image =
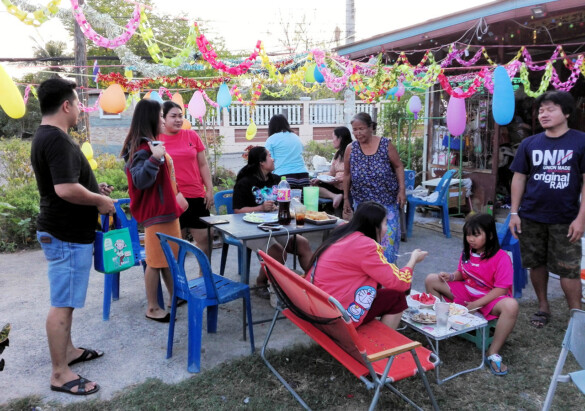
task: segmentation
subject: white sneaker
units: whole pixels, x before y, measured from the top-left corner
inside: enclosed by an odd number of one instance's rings
[[[276,295],[271,286],[269,284],[268,289],[270,296],[270,304],[273,308],[277,308],[277,306],[278,300]]]

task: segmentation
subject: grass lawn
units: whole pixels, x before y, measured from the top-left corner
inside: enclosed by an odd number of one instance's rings
[[[503,377],[495,376],[485,369],[460,376],[439,386],[435,384],[434,372],[427,373],[439,405],[443,410],[537,410],[541,409],[560,350],[567,323],[568,313],[564,299],[552,301],[553,313],[552,322],[543,329],[538,330],[529,325],[529,317],[537,309],[536,301],[521,301],[520,315],[514,331],[501,353],[504,361],[509,367],[510,373]],[[235,361],[231,361],[175,385],[168,385],[156,380],[149,380],[142,384],[128,388],[109,401],[88,400],[65,406],[43,403],[38,397],[29,397],[0,406],[0,410],[62,409],[67,410],[169,410],[300,409],[299,405],[265,366],[258,354]],[[313,409],[367,410],[372,393],[358,380],[341,366],[319,346],[291,348],[281,352],[272,352],[270,357],[273,364]],[[457,338],[441,342],[441,356],[447,363],[440,371],[443,377],[454,371],[479,365],[480,351],[470,342]],[[571,384],[559,384],[553,403],[554,410],[585,410],[585,397]],[[430,402],[426,399],[424,387],[417,377],[398,382],[396,386],[425,409],[430,409]],[[386,389],[381,396],[377,410],[410,409],[405,403]],[[576,363],[570,355],[564,371],[579,369]],[[417,332],[405,331],[410,338],[426,342]],[[275,333],[280,332],[277,323]]]

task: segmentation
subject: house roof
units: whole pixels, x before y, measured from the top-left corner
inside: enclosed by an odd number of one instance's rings
[[[500,0],[491,3],[432,19],[422,23],[401,29],[377,35],[370,38],[339,47],[335,49],[338,54],[353,59],[357,59],[386,51],[410,48],[433,48],[431,40],[438,44],[448,44],[478,24],[482,18],[488,26],[499,24],[502,34],[511,29],[505,27],[504,23],[511,20],[522,21],[525,26],[534,25],[539,19],[533,20],[532,15],[532,9],[538,6],[544,6],[547,17],[569,11],[581,12],[583,8],[583,0]],[[475,37],[477,46],[488,45],[490,39],[481,40]],[[521,44],[527,38],[519,36],[517,40],[510,43]],[[585,30],[576,30],[581,37]],[[497,36],[494,43],[501,45],[502,41],[497,42]],[[530,30],[525,30],[529,34]]]

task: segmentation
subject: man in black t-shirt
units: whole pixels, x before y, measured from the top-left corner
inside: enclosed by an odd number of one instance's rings
[[[113,200],[108,197],[111,190],[106,183],[97,183],[88,161],[77,143],[73,141],[67,133],[68,129],[76,125],[80,109],[74,83],[60,78],[44,81],[37,90],[42,116],[42,121],[33,139],[31,150],[31,160],[40,194],[40,212],[37,222],[37,237],[49,263],[48,271],[51,299],[51,305],[46,323],[46,329],[52,364],[51,390],[77,395],[88,395],[99,391],[99,384],[80,377],[70,369],[71,365],[100,357],[104,353],[95,350],[75,347],[71,339],[71,330],[73,310],[84,305],[92,262],[93,246],[98,212],[107,214],[115,212]]]

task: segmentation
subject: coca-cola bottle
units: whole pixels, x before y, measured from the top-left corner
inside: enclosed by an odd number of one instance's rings
[[[289,225],[291,221],[290,207],[291,197],[291,191],[290,186],[286,180],[286,176],[283,176],[280,183],[278,185],[277,196],[277,200],[279,204],[278,219],[279,224],[285,225]]]

